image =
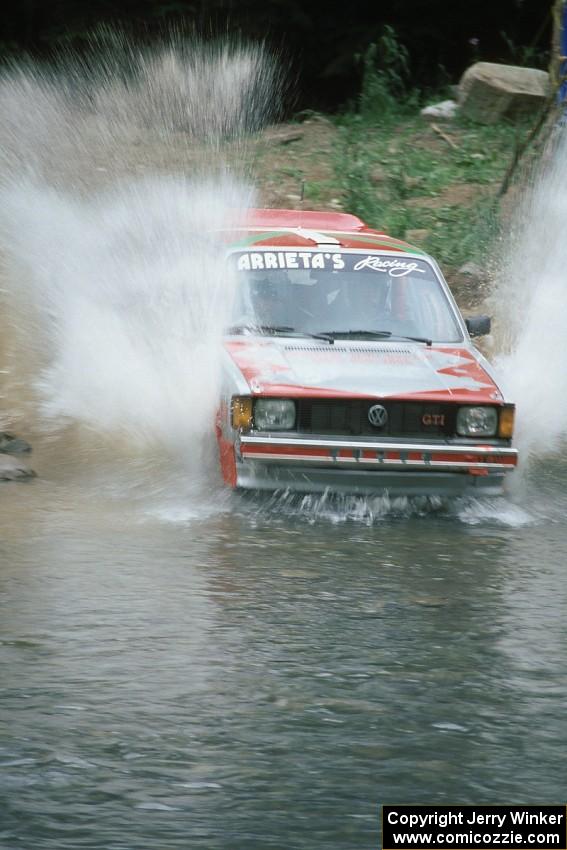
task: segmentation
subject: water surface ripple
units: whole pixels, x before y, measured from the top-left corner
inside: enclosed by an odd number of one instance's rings
[[[159,494],[149,493],[150,510],[142,511],[139,495],[112,499],[94,475],[90,481],[61,464],[30,485],[3,487],[0,532],[1,711],[0,716],[0,847],[4,850],[139,850],[143,848],[375,848],[378,841],[378,806],[382,803],[551,803],[564,799],[567,679],[564,569],[567,558],[564,483],[551,468],[541,469],[530,485],[530,509],[501,500],[484,512],[473,504],[460,510],[386,515],[363,521],[301,510],[238,497],[194,504],[183,516],[184,497],[156,509]]]

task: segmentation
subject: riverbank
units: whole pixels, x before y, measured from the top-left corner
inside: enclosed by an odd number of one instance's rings
[[[268,128],[260,138],[253,154],[261,204],[268,207],[348,211],[358,215],[370,225],[425,249],[439,261],[463,310],[480,303],[488,293],[499,238],[517,198],[518,188],[514,183],[501,199],[500,190],[521,144],[527,138],[538,117],[517,123],[506,122],[494,125],[479,125],[459,117],[444,123],[427,121],[416,106],[381,123],[355,114],[330,117],[314,113],[300,116],[301,120]]]

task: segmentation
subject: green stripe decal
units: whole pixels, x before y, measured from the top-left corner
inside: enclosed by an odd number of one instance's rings
[[[276,231],[264,231],[266,232],[252,234],[236,242],[232,243],[233,247],[246,247],[264,241],[273,237],[279,237],[289,235],[289,231],[274,230]],[[287,246],[275,246],[283,249]]]
[[[350,241],[370,242],[374,243],[376,247],[385,249],[398,246],[403,250],[411,247],[411,252],[426,256],[426,252],[400,240],[390,237],[386,243],[383,236],[375,236],[371,234],[351,233],[342,232],[331,234],[340,239],[341,237]]]

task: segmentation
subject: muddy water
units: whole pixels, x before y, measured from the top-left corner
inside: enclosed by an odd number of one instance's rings
[[[0,138],[2,289],[10,293],[2,312],[2,412],[33,444],[36,481],[0,488],[0,850],[215,850],[376,848],[379,803],[554,803],[566,799],[567,667],[565,608],[567,466],[557,450],[566,433],[563,340],[560,301],[565,195],[532,215],[550,237],[551,265],[537,291],[542,299],[518,323],[526,349],[511,346],[507,374],[524,382],[515,387],[525,443],[535,458],[551,446],[557,453],[535,463],[508,499],[447,505],[284,497],[245,498],[224,492],[201,449],[212,417],[202,395],[213,404],[219,314],[210,245],[186,238],[212,216],[220,228],[227,210],[248,206],[253,193],[217,165],[219,138],[261,125],[274,86],[255,52],[126,55],[135,77],[104,65],[101,79],[82,84],[73,67],[51,80],[29,69],[2,77]],[[189,167],[202,136],[210,139],[204,174]],[[518,271],[495,294],[509,314],[508,284],[517,292]],[[543,261],[537,243],[529,248],[538,269]],[[79,431],[57,432],[67,420]],[[531,294],[533,275],[523,275]]]
[[[542,466],[516,497],[441,509],[374,503],[243,499],[215,488],[187,487],[184,474],[154,457],[136,461],[66,458],[59,445],[40,440],[35,465],[42,476],[29,485],[6,485],[0,492],[0,627],[1,631],[0,840],[1,850],[164,848],[376,848],[379,804],[386,802],[558,802],[567,792],[564,743],[567,730],[567,630],[565,626],[567,531],[565,524],[567,467]]]

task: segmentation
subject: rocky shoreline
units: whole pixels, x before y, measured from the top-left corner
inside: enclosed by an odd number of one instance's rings
[[[8,432],[0,432],[0,481],[28,480],[36,476],[35,471],[18,455],[28,455],[31,451],[31,445],[24,440]]]

